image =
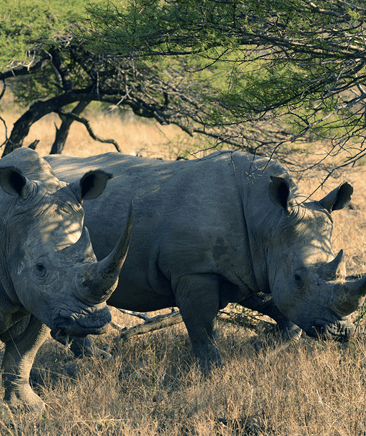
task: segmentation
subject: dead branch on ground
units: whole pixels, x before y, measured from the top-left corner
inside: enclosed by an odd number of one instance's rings
[[[149,332],[158,330],[183,322],[180,312],[173,309],[171,313],[155,316],[151,318],[146,314],[138,312],[121,309],[118,309],[123,313],[130,315],[135,316],[144,320],[144,323],[129,328],[120,326],[113,322],[110,325],[121,332],[113,339],[112,343],[107,349],[113,344],[115,344],[120,341],[126,341],[132,337],[144,334]],[[263,322],[269,325],[275,325],[272,323],[264,320],[254,315],[236,312],[229,310],[221,310],[218,315],[219,320],[224,322],[242,326],[251,329],[255,329],[259,322]]]

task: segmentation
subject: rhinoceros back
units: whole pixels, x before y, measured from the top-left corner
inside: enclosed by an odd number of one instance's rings
[[[77,179],[88,170],[100,168],[113,174],[113,179],[109,182],[103,195],[91,204],[84,202],[85,223],[89,230],[97,258],[103,258],[115,244],[116,236],[125,223],[129,206],[132,200],[135,212],[134,227],[129,253],[120,277],[119,287],[111,297],[112,305],[137,310],[153,310],[175,304],[174,287],[174,278],[188,274],[215,274],[223,277],[223,282],[229,284],[225,292],[229,295],[222,304],[226,304],[229,299],[239,301],[260,290],[268,291],[264,258],[257,248],[253,256],[251,245],[252,227],[275,207],[268,197],[268,185],[271,174],[288,176],[282,167],[275,163],[268,164],[268,159],[255,159],[246,153],[225,151],[214,153],[204,158],[187,161],[162,161],[112,153],[84,158],[61,156],[46,156],[59,180],[71,182]],[[257,279],[255,275],[260,275],[260,284]]]

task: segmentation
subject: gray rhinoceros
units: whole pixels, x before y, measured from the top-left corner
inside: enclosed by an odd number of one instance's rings
[[[105,194],[90,205],[85,205],[85,218],[97,256],[104,256],[112,247],[121,227],[125,225],[130,201],[134,201],[135,219],[129,255],[121,272],[119,285],[107,303],[115,307],[139,311],[150,311],[178,305],[188,331],[195,354],[201,366],[207,369],[212,362],[221,364],[216,333],[216,314],[230,302],[244,303],[260,293],[271,294],[277,307],[285,317],[312,336],[324,335],[342,340],[348,339],[354,330],[348,315],[355,310],[366,291],[365,280],[344,283],[344,263],[342,250],[335,259],[331,247],[332,223],[331,212],[346,206],[353,190],[347,182],[319,201],[309,201],[299,190],[281,165],[267,159],[258,159],[239,151],[215,152],[205,158],[188,161],[160,161],[111,153],[85,158],[61,156],[46,156],[47,160],[61,180],[73,182],[86,171],[99,167],[114,174]]]
[[[29,384],[29,375],[35,355],[49,333],[49,329],[77,336],[102,333],[111,319],[109,310],[105,303],[117,285],[119,273],[127,253],[132,225],[132,217],[122,237],[116,235],[116,246],[111,248],[111,253],[98,263],[93,251],[88,232],[84,226],[83,200],[92,200],[102,193],[111,174],[101,170],[90,171],[70,185],[56,178],[47,162],[31,149],[19,149],[0,160],[0,219],[1,225],[0,240],[0,340],[5,343],[5,351],[2,363],[2,379],[5,390],[5,399],[13,407],[20,405],[37,410],[43,408],[43,402],[32,390]]]

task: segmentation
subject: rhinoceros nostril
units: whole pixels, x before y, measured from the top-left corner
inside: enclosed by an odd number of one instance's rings
[[[65,310],[61,309],[59,312],[60,316],[63,316],[61,317],[65,318],[69,316],[69,313]]]

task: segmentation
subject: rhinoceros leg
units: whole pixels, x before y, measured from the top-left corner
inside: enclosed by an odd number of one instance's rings
[[[176,301],[187,329],[192,344],[193,350],[201,368],[204,372],[208,372],[213,364],[221,367],[221,359],[219,349],[218,340],[217,321],[216,317],[219,309],[219,283],[215,275],[202,274],[204,275],[191,275],[182,277],[179,281],[175,289]]]
[[[25,322],[29,320],[28,324],[22,332],[19,332],[19,325],[14,326],[5,333],[1,338],[5,343],[5,352],[2,363],[2,382],[5,389],[5,393],[4,400],[8,402],[9,406],[14,409],[24,406],[27,410],[40,411],[44,408],[44,404],[38,395],[34,393],[29,383],[29,376],[36,353],[47,337],[50,329],[32,315]]]
[[[276,321],[278,327],[281,333],[283,340],[294,340],[299,338],[302,330],[281,313],[275,305],[272,296],[269,294],[260,293],[262,294],[253,295],[244,300],[239,303],[244,307],[257,311],[263,314],[268,316]]]

